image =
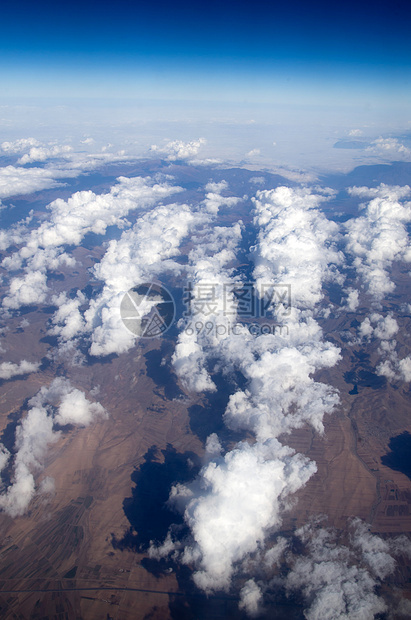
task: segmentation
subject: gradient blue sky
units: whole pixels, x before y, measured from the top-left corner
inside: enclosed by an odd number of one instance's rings
[[[411,4],[408,0],[363,2],[313,2],[292,0],[288,3],[264,0],[237,2],[150,2],[120,0],[112,3],[23,1],[15,0],[2,6],[0,46],[2,92],[5,97],[55,96],[166,98],[289,102],[298,103],[303,98],[306,103],[366,102],[371,98],[404,104],[411,91],[411,47],[410,42]]]

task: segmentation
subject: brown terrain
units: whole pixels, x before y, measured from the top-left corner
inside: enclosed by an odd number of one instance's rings
[[[171,340],[164,339],[142,341],[129,353],[81,367],[64,366],[62,372],[91,399],[90,391],[98,386],[100,391],[95,397],[109,412],[108,420],[99,420],[87,428],[67,428],[58,442],[49,447],[44,470],[37,475],[37,482],[47,475],[55,479],[55,495],[35,497],[27,515],[15,519],[0,514],[0,616],[4,618],[63,620],[128,620],[196,617],[188,613],[185,592],[190,588],[188,576],[170,570],[158,572],[143,550],[152,538],[162,539],[170,523],[179,519],[163,508],[171,482],[194,477],[208,432],[221,429],[221,411],[207,409],[207,402],[185,395],[170,370]],[[298,504],[284,516],[283,529],[288,532],[315,514],[328,514],[328,524],[344,530],[348,518],[357,515],[371,524],[372,531],[384,536],[399,533],[411,533],[411,480],[404,474],[384,466],[380,458],[389,451],[389,439],[411,429],[409,386],[405,383],[373,385],[374,377],[359,381],[356,394],[352,383],[344,380],[345,373],[375,367],[379,360],[378,343],[366,347],[367,360],[361,359],[362,346],[348,346],[340,334],[356,319],[360,321],[370,309],[362,308],[354,315],[341,314],[324,322],[325,334],[343,349],[343,359],[337,367],[319,374],[318,379],[333,385],[340,391],[341,407],[325,419],[325,434],[320,436],[307,427],[295,431],[283,441],[317,462],[318,472],[297,495]],[[18,362],[24,358],[40,361],[51,350],[49,342],[43,340],[49,315],[40,308],[25,315],[31,325],[17,330],[23,316],[11,318],[3,342],[7,349],[4,359]],[[4,382],[0,385],[1,431],[25,414],[28,400],[43,385],[48,385],[55,376],[58,360],[42,372]],[[236,601],[227,596],[208,599],[206,617],[236,617]],[[88,276],[84,270],[52,284],[56,291],[87,284]],[[403,318],[397,339],[403,352],[408,351],[409,318]],[[90,267],[101,252],[78,251],[83,267]],[[400,299],[406,285],[404,274],[397,272]],[[402,584],[410,578],[408,567],[401,567]]]

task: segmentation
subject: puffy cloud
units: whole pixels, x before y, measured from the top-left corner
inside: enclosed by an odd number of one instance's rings
[[[18,376],[25,375],[31,373],[37,372],[41,364],[37,362],[30,362],[23,360],[17,364],[10,362],[4,362],[0,364],[0,379],[7,380],[13,377]]]
[[[258,615],[260,611],[260,606],[262,599],[262,591],[253,579],[249,579],[244,585],[240,592],[240,599],[239,608],[244,610],[251,618]]]
[[[0,508],[12,517],[20,516],[24,514],[36,492],[35,474],[42,470],[49,445],[56,442],[60,436],[60,431],[55,429],[56,425],[73,424],[79,426],[87,426],[98,417],[106,417],[107,413],[101,404],[88,401],[83,392],[73,387],[67,379],[57,377],[48,388],[44,387],[29,401],[30,408],[27,415],[16,428],[15,453],[13,464],[12,484],[0,495]],[[4,468],[10,458],[8,451],[0,443],[0,464]],[[40,486],[39,491],[50,492],[50,478]]]
[[[22,277],[15,277],[10,282],[8,295],[3,299],[3,306],[8,309],[16,309],[22,306],[39,304],[45,301],[47,294],[47,278],[45,273],[40,271],[30,271]]]
[[[234,206],[238,203],[240,199],[236,197],[222,197],[221,192],[227,189],[229,185],[224,181],[217,183],[208,183],[205,188],[207,191],[206,197],[203,203],[206,207],[207,211],[216,216],[221,206],[226,206],[230,207]]]
[[[381,580],[394,572],[396,564],[393,555],[405,554],[409,556],[410,542],[402,537],[384,540],[368,531],[368,525],[355,518],[351,525],[350,545],[340,544],[336,532],[311,523],[297,530],[296,534],[306,548],[297,556],[289,553],[286,559],[291,569],[286,578],[286,586],[289,591],[301,590],[309,607],[303,612],[307,620],[350,620],[354,618],[360,618],[364,620],[373,620],[376,615],[387,611],[388,607],[382,596],[376,593]]]
[[[40,142],[34,138],[22,138],[12,142],[8,141],[3,142],[0,147],[4,153],[9,153],[14,154],[23,152],[30,148],[40,146]]]
[[[332,387],[314,380],[311,375],[319,368],[334,366],[340,359],[339,350],[333,345],[321,341],[321,330],[317,327],[315,336],[312,321],[300,325],[301,331],[310,330],[311,325],[312,340],[307,339],[298,346],[289,346],[292,342],[281,345],[280,337],[271,335],[259,336],[248,345],[250,360],[245,354],[237,363],[248,382],[247,388],[231,395],[224,417],[226,424],[234,430],[251,430],[261,442],[309,423],[319,432],[323,431],[322,421],[324,414],[333,410],[339,402],[338,395]],[[228,347],[226,360],[234,360]],[[290,328],[294,330],[298,327],[294,325]],[[239,355],[236,350],[233,355]]]
[[[151,207],[157,202],[181,190],[166,183],[152,183],[150,178],[137,177],[131,178],[119,177],[108,193],[98,195],[89,190],[74,193],[68,200],[58,199],[49,204],[50,219],[40,225],[37,229],[33,230],[27,244],[26,254],[40,247],[54,247],[66,244],[73,245],[78,245],[87,233],[105,234],[107,227],[113,225],[124,225],[123,218],[131,211]]]
[[[5,258],[2,265],[5,269],[20,269],[25,261],[25,276],[13,278],[10,283],[9,292],[3,304],[6,308],[17,308],[22,305],[40,303],[45,300],[47,293],[47,284],[46,271],[56,269],[62,264],[71,265],[75,260],[62,251],[61,246],[68,245],[79,245],[87,233],[104,234],[109,225],[126,226],[124,218],[130,211],[152,207],[156,202],[182,190],[167,183],[153,183],[150,178],[132,178],[120,177],[108,193],[97,195],[90,191],[75,192],[67,201],[58,198],[49,205],[50,217],[26,235],[25,244],[19,251]]]
[[[194,158],[198,153],[200,149],[206,142],[205,138],[201,138],[190,142],[185,142],[178,140],[168,142],[167,144],[161,147],[156,145],[151,146],[151,150],[153,153],[157,153],[161,155],[165,155],[167,160],[170,161],[186,160]]]
[[[230,396],[224,419],[225,424],[236,431],[246,431],[255,437],[255,443],[241,442],[222,456],[216,436],[209,443],[216,447],[214,456],[207,450],[207,462],[193,483],[174,486],[169,503],[182,512],[191,533],[182,545],[170,535],[161,547],[151,546],[151,553],[156,557],[172,554],[173,558],[194,566],[194,582],[206,592],[230,587],[233,576],[249,557],[263,548],[267,535],[280,525],[282,512],[289,504],[290,497],[316,472],[316,464],[281,444],[277,438],[290,430],[309,422],[321,433],[323,416],[339,403],[338,395],[330,386],[315,381],[312,376],[317,369],[335,365],[341,357],[335,345],[323,341],[322,331],[312,316],[315,304],[321,300],[322,281],[330,276],[328,261],[341,260],[330,239],[337,229],[315,208],[322,199],[307,192],[282,189],[278,192],[258,192],[255,223],[260,227],[255,253],[257,274],[265,252],[263,281],[271,286],[278,281],[278,253],[282,256],[296,287],[295,304],[283,319],[290,329],[288,335],[280,334],[252,335],[245,325],[235,330],[226,329],[236,323],[237,299],[232,299],[233,316],[225,316],[220,284],[239,285],[230,268],[231,256],[223,253],[228,249],[235,251],[238,244],[236,235],[218,238],[219,226],[208,233],[189,255],[193,278],[192,304],[213,303],[213,311],[208,318],[212,329],[191,333],[183,323],[173,359],[174,366],[186,388],[197,390],[213,387],[205,362],[211,358],[224,372],[237,371],[245,378],[246,387]],[[252,613],[256,611],[260,598],[257,585],[248,584],[242,595],[241,604]],[[317,275],[314,283],[308,288],[300,273]],[[216,326],[221,323],[226,328],[219,338]],[[212,283],[211,296],[204,296],[207,284]]]
[[[353,137],[360,137],[364,135],[364,133],[362,130],[358,129],[353,129],[348,132],[348,136]]]
[[[308,189],[294,189],[282,186],[272,190],[258,191],[254,200],[255,206],[255,224],[259,226],[258,242],[254,255],[255,269],[254,274],[259,291],[268,284],[287,284],[291,285],[293,303],[299,306],[311,308],[322,299],[322,282],[335,276],[330,266],[342,263],[342,257],[335,247],[335,238],[338,233],[338,226],[327,218],[316,208],[332,194],[331,190],[325,190],[321,193],[314,194]]]
[[[84,295],[78,290],[76,297],[72,299],[67,298],[65,291],[57,296],[52,296],[52,303],[58,306],[58,310],[54,314],[51,320],[54,326],[49,331],[50,334],[58,336],[61,341],[68,341],[85,331],[85,322],[79,308],[86,300]]]
[[[350,288],[349,287],[346,291],[347,295],[346,306],[346,310],[350,312],[355,312],[357,309],[359,305],[359,294],[358,290]]]
[[[45,408],[33,407],[23,421],[16,429],[16,440],[15,444],[16,454],[14,463],[12,483],[0,497],[0,508],[13,517],[23,515],[35,493],[35,485],[34,472],[41,470],[48,445],[58,440],[59,434],[53,431],[53,422]]]
[[[395,287],[389,276],[389,268],[394,260],[411,260],[411,255],[409,249],[409,241],[406,226],[407,222],[411,221],[411,202],[401,202],[410,195],[411,190],[409,186],[399,187],[382,184],[377,188],[355,187],[349,190],[351,195],[371,199],[367,205],[361,205],[364,212],[363,216],[349,220],[345,225],[347,230],[346,243],[348,252],[354,256],[354,266],[365,283],[368,293],[378,302],[382,300],[384,296],[392,292]]]
[[[409,161],[411,157],[411,150],[398,141],[396,138],[384,138],[380,137],[372,142],[368,148],[367,146],[366,152],[375,155],[379,156],[385,159],[392,159]]]
[[[240,224],[236,223],[231,227],[216,227],[193,238],[194,248],[189,252],[187,272],[189,284],[190,303],[187,308],[188,318],[181,323],[182,330],[178,338],[172,361],[175,370],[187,390],[199,392],[208,390],[215,391],[215,386],[205,367],[208,351],[214,353],[215,349],[230,332],[230,327],[236,319],[236,300],[230,288],[235,285],[239,286],[240,280],[231,278],[232,270],[226,266],[234,261],[237,248],[241,240],[242,232]],[[234,309],[234,314],[229,316],[226,312],[227,304]]]
[[[44,168],[22,168],[9,165],[11,166],[0,167],[0,199],[5,198],[33,193],[41,190],[54,188],[63,185],[57,179],[65,179],[78,175],[70,170],[60,170],[54,167]]]
[[[399,359],[395,349],[395,340],[394,345],[387,348],[386,352],[387,354],[387,359],[383,360],[377,367],[377,374],[384,376],[391,381],[398,381],[411,382],[411,356]]]
[[[314,463],[283,446],[276,439],[263,443],[256,443],[252,446],[245,442],[240,443],[223,457],[215,459],[206,465],[193,483],[173,487],[169,502],[184,510],[185,521],[190,527],[192,539],[186,541],[180,556],[182,562],[195,565],[194,582],[206,592],[229,588],[234,570],[234,564],[242,560],[246,554],[256,551],[263,542],[268,530],[281,524],[280,510],[284,499],[303,485],[316,470]]]
[[[257,185],[263,185],[266,181],[265,177],[261,176],[254,176],[249,179],[249,183],[251,183]]]
[[[385,316],[378,313],[374,312],[361,323],[358,329],[361,336],[369,338],[373,336],[382,340],[391,340],[396,333],[398,332],[399,328],[397,321],[390,313]],[[376,327],[372,327],[374,323]]]
[[[373,338],[378,338],[380,341],[378,352],[382,358],[376,369],[378,374],[385,377],[391,381],[400,381],[411,382],[411,356],[400,359],[396,350],[397,342],[393,337],[399,332],[399,326],[397,321],[390,312],[385,317],[375,311],[359,325],[358,330],[360,338],[359,343],[363,339],[369,341]]]
[[[90,351],[92,355],[103,356],[112,353],[121,353],[134,346],[135,336],[125,328],[122,322],[119,309],[124,294],[130,289],[138,285],[157,278],[162,272],[169,271],[177,273],[181,271],[181,265],[172,259],[178,256],[180,243],[190,231],[204,221],[206,216],[199,212],[194,212],[188,205],[174,204],[155,208],[138,219],[132,229],[124,232],[119,240],[111,241],[103,258],[95,267],[95,276],[104,282],[104,289],[98,298],[90,302],[90,306],[85,315],[88,327],[93,331]]]
[[[55,146],[48,147],[32,146],[28,153],[24,154],[16,163],[23,165],[30,163],[37,162],[43,162],[48,159],[57,157],[66,156],[73,151],[72,147],[68,145],[53,145]]]

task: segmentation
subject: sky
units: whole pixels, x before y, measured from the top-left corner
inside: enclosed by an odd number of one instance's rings
[[[0,74],[4,98],[53,97],[93,97],[173,100],[180,99],[196,100],[289,103],[340,103],[372,105],[377,99],[381,105],[404,106],[411,89],[409,30],[411,5],[405,0],[364,2],[331,2],[292,0],[288,3],[265,0],[244,3],[234,2],[147,2],[124,0],[115,3],[65,2],[32,2],[17,0],[2,7],[1,65]]]

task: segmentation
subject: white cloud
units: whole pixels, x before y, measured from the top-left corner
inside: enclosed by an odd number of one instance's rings
[[[2,266],[7,269],[19,269],[25,263],[26,274],[21,277],[16,277],[11,280],[8,294],[2,305],[8,308],[17,308],[22,305],[40,303],[46,299],[47,291],[46,270],[56,269],[63,263],[70,265],[75,261],[60,249],[63,245],[79,245],[88,232],[104,235],[108,226],[113,225],[124,227],[128,223],[123,219],[130,211],[149,208],[158,201],[182,190],[165,183],[153,183],[150,178],[132,178],[120,177],[108,193],[97,195],[90,191],[75,192],[67,201],[58,199],[49,204],[50,218],[26,234],[24,246],[17,252],[3,259]]]
[[[265,182],[266,181],[264,177],[262,176],[254,176],[249,179],[249,183],[251,183],[257,185],[263,185]]]
[[[3,152],[8,153],[14,154],[23,152],[30,148],[40,146],[40,142],[34,138],[22,138],[12,142],[6,141],[1,144],[1,148]]]
[[[231,227],[221,227],[217,226],[210,230],[205,230],[202,235],[198,235],[193,239],[194,245],[188,256],[187,276],[191,286],[191,302],[187,310],[190,316],[181,324],[183,328],[178,338],[172,360],[173,366],[186,390],[198,392],[216,390],[215,386],[205,367],[208,351],[213,351],[218,344],[230,334],[230,327],[235,320],[236,301],[230,290],[230,283],[239,285],[239,281],[231,278],[232,270],[226,267],[235,260],[235,253],[241,240],[242,232],[240,224],[236,223]],[[234,308],[234,316],[225,315],[227,303]],[[195,313],[205,307],[206,316]],[[205,328],[198,330],[195,326],[201,318],[200,324]]]
[[[180,255],[179,246],[188,233],[205,220],[208,216],[200,212],[193,212],[188,205],[173,204],[155,208],[138,219],[132,229],[124,232],[119,240],[111,241],[103,258],[95,267],[95,276],[104,283],[103,293],[96,299],[91,301],[89,309],[85,313],[88,329],[93,330],[90,354],[102,357],[111,353],[122,353],[134,345],[135,338],[123,325],[119,310],[122,298],[128,290],[147,281],[153,281],[163,272],[180,272],[182,267],[172,259]]]
[[[368,525],[355,518],[351,524],[351,534],[348,546],[339,544],[337,533],[330,529],[319,527],[318,523],[311,523],[299,529],[296,534],[306,548],[298,555],[288,553],[287,561],[291,569],[286,578],[286,586],[289,591],[301,590],[309,607],[303,612],[307,620],[351,620],[355,618],[366,620],[373,620],[376,615],[388,611],[388,607],[383,597],[385,591],[377,591],[382,579],[393,574],[396,564],[393,556],[404,554],[409,557],[410,551],[410,543],[404,536],[385,540],[368,531]]]
[[[79,309],[81,305],[85,303],[86,299],[82,293],[78,290],[76,297],[72,299],[67,298],[65,291],[57,296],[52,296],[52,303],[58,306],[58,310],[54,314],[52,318],[53,327],[49,331],[50,334],[58,336],[61,341],[67,341],[72,339],[85,331],[85,322]]]
[[[322,284],[324,280],[333,278],[334,274],[330,267],[333,262],[336,266],[342,262],[342,256],[335,248],[335,239],[338,233],[338,226],[326,218],[317,208],[323,202],[333,193],[329,190],[315,194],[308,189],[293,189],[283,186],[272,190],[258,191],[254,200],[255,206],[255,222],[260,228],[257,245],[253,259],[256,265],[254,273],[259,291],[265,284],[287,284],[291,285],[293,303],[299,306],[311,308],[322,299]]]
[[[185,142],[178,140],[171,141],[162,147],[155,145],[151,146],[151,150],[153,153],[157,153],[161,155],[165,155],[167,160],[170,161],[186,160],[193,159],[198,153],[200,149],[206,142],[205,138],[201,138],[190,142]]]
[[[359,291],[355,289],[351,288],[347,288],[345,292],[347,293],[346,305],[345,307],[347,311],[351,312],[355,312],[357,309],[359,305]]]
[[[249,158],[252,158],[260,155],[261,152],[260,149],[256,148],[251,150],[245,155]]]
[[[327,260],[341,260],[329,237],[336,231],[315,208],[320,200],[306,192],[283,189],[278,193],[259,192],[255,220],[260,229],[255,256],[259,266],[262,249],[267,252],[265,283],[274,284],[279,276],[271,259],[278,247],[284,246],[285,265],[292,262],[297,304],[283,320],[290,328],[288,336],[275,334],[253,336],[244,325],[234,332],[226,329],[238,320],[235,311],[238,303],[233,299],[234,316],[224,317],[221,289],[223,283],[235,284],[230,267],[231,256],[223,251],[237,249],[237,234],[230,236],[217,227],[207,233],[189,255],[193,278],[192,303],[213,303],[213,313],[208,317],[212,330],[195,333],[182,329],[173,358],[173,364],[185,387],[191,390],[213,389],[212,379],[206,370],[206,362],[209,358],[224,372],[236,371],[242,373],[246,387],[231,395],[224,417],[225,424],[236,431],[245,431],[255,437],[255,443],[240,442],[223,456],[217,448],[215,456],[210,455],[196,480],[189,484],[174,486],[169,503],[182,512],[191,534],[183,546],[169,534],[165,545],[150,547],[153,557],[168,555],[195,567],[194,578],[196,585],[207,592],[229,588],[234,574],[252,554],[263,548],[267,533],[280,526],[282,513],[289,504],[290,497],[316,472],[316,464],[281,444],[276,438],[294,428],[310,423],[318,432],[323,430],[322,417],[339,403],[338,395],[330,386],[315,381],[312,376],[317,369],[335,365],[340,358],[339,349],[322,339],[322,331],[311,314],[321,297],[322,281],[330,276]],[[257,589],[250,585],[250,591],[244,590],[241,601],[253,614],[259,600]],[[316,274],[317,278],[307,293],[306,281],[299,283],[300,273]],[[204,298],[207,283],[215,283],[210,296]],[[226,328],[219,338],[215,326],[221,323]],[[213,437],[211,444],[219,447],[217,438]],[[277,212],[275,201],[281,203]],[[266,231],[274,231],[271,238]]]
[[[182,562],[195,565],[194,582],[206,592],[229,589],[234,567],[245,555],[257,550],[262,543],[269,528],[278,527],[281,521],[280,512],[282,502],[288,494],[303,486],[316,469],[315,465],[300,455],[294,455],[292,450],[284,447],[275,440],[250,445],[246,442],[240,443],[223,457],[212,461],[204,467],[198,479],[190,484],[173,486],[169,502],[184,510],[185,521],[190,527],[192,540],[186,542],[180,557]]]
[[[408,235],[405,225],[411,220],[411,202],[402,202],[409,196],[411,191],[409,186],[400,187],[381,184],[378,188],[354,187],[349,190],[351,195],[363,198],[371,198],[367,205],[362,205],[365,215],[349,220],[345,225],[347,230],[346,243],[348,252],[354,256],[354,266],[366,285],[368,293],[378,302],[395,289],[394,284],[390,278],[389,269],[394,260],[411,260]]]
[[[49,445],[56,442],[60,437],[60,431],[55,429],[56,424],[60,425],[73,424],[79,426],[87,426],[100,417],[106,418],[107,414],[101,404],[88,401],[83,392],[73,387],[68,379],[56,378],[48,388],[44,387],[29,401],[30,408],[27,415],[16,428],[15,454],[13,462],[12,484],[0,495],[0,508],[12,517],[20,516],[25,513],[36,492],[36,486],[35,475],[43,469]],[[11,457],[7,450],[0,443],[0,464],[3,468]],[[50,479],[38,487],[38,492],[51,492]]]
[[[208,183],[205,188],[207,192],[205,199],[203,203],[208,212],[214,215],[217,215],[220,208],[223,206],[233,207],[241,200],[236,197],[224,197],[220,193],[228,188],[228,184],[224,180],[218,183]]]
[[[45,301],[47,294],[47,278],[45,273],[40,271],[30,271],[22,277],[15,277],[10,282],[8,295],[3,300],[3,306],[7,309],[16,309],[22,306],[40,304]]]
[[[30,194],[42,190],[63,186],[57,179],[66,179],[77,175],[70,170],[59,170],[55,168],[22,168],[9,165],[11,166],[0,167],[0,198]]]
[[[372,142],[368,148],[367,146],[366,152],[380,157],[386,159],[392,160],[392,159],[409,161],[411,157],[411,150],[406,147],[395,138],[384,138],[380,137]]]
[[[353,137],[360,137],[364,135],[364,133],[362,130],[358,129],[353,129],[348,132],[348,136]]]
[[[48,159],[57,157],[66,156],[73,151],[72,147],[68,145],[53,145],[55,146],[48,147],[32,146],[28,152],[18,159],[17,164],[24,165],[29,163],[38,162],[43,162]]]
[[[262,600],[262,591],[253,579],[249,579],[244,585],[240,592],[240,598],[239,609],[244,609],[248,616],[253,617],[258,615],[260,611],[260,607]]]
[[[0,364],[0,379],[7,380],[11,378],[16,376],[20,376],[39,371],[40,363],[38,362],[30,362],[23,360],[17,364],[10,362],[4,362]]]

